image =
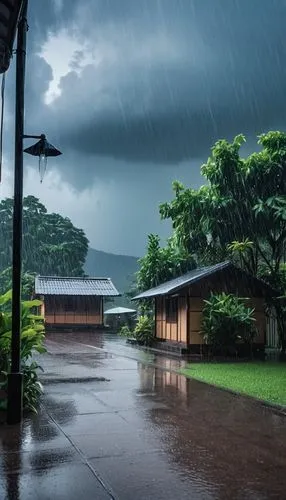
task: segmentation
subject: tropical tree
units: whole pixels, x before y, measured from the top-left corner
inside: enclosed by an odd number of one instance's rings
[[[192,253],[198,261],[205,264],[228,258],[232,259],[253,275],[266,279],[282,296],[286,293],[281,286],[280,271],[286,259],[286,134],[281,132],[270,132],[258,137],[258,143],[263,149],[243,159],[240,155],[240,149],[245,140],[244,136],[238,135],[231,144],[225,140],[218,141],[212,149],[212,153],[206,164],[202,166],[202,173],[207,181],[206,185],[197,190],[186,188],[181,184],[174,183],[174,199],[169,203],[165,203],[160,206],[160,214],[163,219],[170,219],[177,239],[186,252]],[[285,315],[279,302],[274,299],[273,304],[279,318],[279,331],[282,349],[286,350]]]
[[[137,287],[140,292],[156,286],[175,277],[182,275],[195,267],[195,262],[193,257],[188,252],[183,249],[180,251],[177,245],[175,237],[169,239],[168,243],[165,248],[160,246],[160,239],[158,235],[150,234],[148,237],[148,245],[146,255],[139,260],[140,267],[137,276]]]
[[[27,272],[48,275],[82,276],[84,272],[83,268],[88,250],[88,240],[82,230],[75,227],[69,219],[55,213],[48,213],[46,207],[36,198],[32,196],[27,196],[23,202],[23,267]],[[12,232],[13,200],[8,198],[0,202],[0,270],[4,270],[11,266],[12,256]]]
[[[36,273],[23,272],[22,275],[22,300],[28,300],[33,296],[35,277]],[[8,290],[12,289],[12,267],[3,270],[0,274],[0,295],[5,294]]]

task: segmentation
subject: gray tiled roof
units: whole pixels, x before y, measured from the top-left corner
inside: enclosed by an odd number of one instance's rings
[[[85,296],[118,296],[119,293],[113,284],[110,278],[97,278],[89,277],[83,278],[63,277],[59,277],[37,276],[35,279],[35,293],[38,295],[62,295]]]
[[[177,278],[171,280],[151,289],[144,292],[131,299],[134,300],[145,298],[150,298],[161,295],[166,295],[172,292],[174,292],[180,289],[212,274],[233,265],[228,261],[220,263],[211,266],[200,268],[195,269]]]
[[[234,266],[230,261],[226,261],[214,265],[195,269],[177,278],[173,279],[158,286],[148,290],[131,299],[133,300],[156,297],[156,296],[165,295],[176,292],[183,288],[192,284],[213,274],[226,269],[232,269],[233,274],[237,273],[243,278],[251,282],[266,294],[277,295],[277,292],[262,280],[250,275],[243,270]]]

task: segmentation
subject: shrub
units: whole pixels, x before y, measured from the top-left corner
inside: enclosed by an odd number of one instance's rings
[[[123,337],[129,337],[133,336],[133,333],[131,329],[126,325],[124,325],[124,327],[123,325],[119,331],[119,335]]]
[[[33,310],[41,305],[41,301],[37,300],[22,302],[21,354],[21,366],[23,373],[23,401],[24,409],[28,411],[36,411],[36,403],[42,391],[42,387],[38,380],[37,370],[41,368],[32,358],[34,352],[42,353],[46,351],[43,345],[44,337],[44,322],[42,317],[33,313]],[[11,305],[11,299],[12,293],[10,291],[0,297],[0,372],[2,375],[1,389],[7,390],[7,375],[10,369],[11,337],[12,320]]]
[[[30,364],[25,364],[23,368],[23,407],[26,411],[30,412],[37,413],[37,404],[40,396],[43,392],[43,388],[38,378],[38,371],[43,369],[34,361]]]
[[[132,337],[136,339],[138,343],[144,344],[144,345],[148,346],[152,344],[154,340],[154,322],[153,318],[147,315],[143,315],[138,318],[135,327],[133,331],[126,325],[121,328],[118,335],[125,337]]]
[[[134,335],[138,342],[142,343],[147,346],[152,344],[154,340],[154,320],[151,316],[143,315],[138,318],[138,320],[134,330]]]
[[[212,294],[209,300],[205,300],[202,317],[201,333],[205,341],[215,349],[219,348],[232,347],[239,341],[244,343],[251,344],[256,333],[256,329],[254,325],[255,319],[253,314],[255,310],[245,306],[245,299],[229,294],[221,293],[223,294]]]

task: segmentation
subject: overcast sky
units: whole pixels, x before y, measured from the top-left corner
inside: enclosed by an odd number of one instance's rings
[[[48,209],[70,217],[75,224],[84,229],[93,247],[111,252],[138,255],[144,254],[147,233],[154,232],[166,237],[170,228],[158,218],[158,204],[171,198],[171,180],[178,179],[194,187],[201,186],[200,165],[207,159],[212,142],[223,137],[231,138],[242,131],[248,136],[249,148],[254,146],[255,135],[270,129],[284,129],[286,105],[286,40],[285,36],[286,0],[30,0],[26,93],[26,133],[46,133],[49,140],[63,151],[63,156],[49,161],[47,174],[41,186],[35,169],[37,161],[31,157],[25,157],[25,193],[38,196]],[[3,182],[0,193],[1,197],[12,194],[12,171],[14,92],[14,61],[7,75]]]

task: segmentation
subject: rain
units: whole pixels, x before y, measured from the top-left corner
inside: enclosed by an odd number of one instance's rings
[[[46,353],[32,357],[45,369],[40,379],[44,388],[38,415],[24,418],[23,428],[0,435],[0,498],[24,500],[43,484],[44,498],[57,498],[55,489],[49,494],[48,483],[54,479],[62,498],[91,498],[95,490],[100,498],[141,498],[256,499],[281,498],[285,495],[285,441],[286,375],[282,370],[280,387],[265,395],[270,380],[285,364],[286,179],[285,175],[286,55],[285,28],[286,0],[29,0],[25,94],[25,134],[43,135],[64,154],[47,158],[45,173],[39,172],[37,158],[24,154],[23,252],[22,299],[41,298],[46,316],[49,301],[35,292],[35,276],[62,276],[79,280],[110,278],[118,294],[97,299],[97,327],[76,333],[69,323],[65,332],[57,332],[56,311],[52,311],[55,325],[45,339]],[[0,294],[12,287],[15,102],[15,54],[5,78],[2,167],[0,189]],[[245,302],[232,302],[252,324],[244,337],[238,335],[229,350],[209,348],[211,336],[204,325],[194,327],[216,293],[222,301],[234,290]],[[200,369],[228,358],[234,366],[245,363],[245,345],[252,347],[246,354],[260,369],[270,362],[262,397],[255,392],[224,390],[228,386],[201,378]],[[136,337],[136,326],[142,317],[157,332],[154,345]],[[124,325],[126,337],[110,330],[104,310]],[[172,287],[172,293],[158,292],[157,287],[188,276],[186,287]],[[229,259],[238,269],[222,274],[212,266],[229,267]],[[86,323],[90,311],[81,295],[75,303],[83,306]],[[176,317],[167,322],[168,308],[176,307]],[[191,309],[190,297],[201,301],[198,309]],[[198,282],[196,273],[206,273],[208,281]],[[134,311],[127,326],[124,311]],[[234,375],[231,382],[239,384],[240,375]],[[32,139],[25,139],[25,148],[32,146]],[[60,308],[63,294],[53,304]],[[179,330],[184,324],[186,329],[185,339]],[[145,303],[140,296],[150,292]],[[245,341],[249,331],[254,338]],[[0,374],[0,409],[2,385]]]
[[[26,128],[32,132],[45,132],[52,144],[61,145],[64,155],[60,163],[50,159],[44,185],[41,189],[32,182],[35,164],[26,158],[26,183],[34,196],[40,194],[50,210],[54,212],[53,190],[68,190],[68,199],[61,201],[63,211],[88,233],[89,238],[95,248],[138,256],[144,254],[146,234],[155,232],[167,237],[169,229],[157,216],[158,203],[170,198],[170,188],[173,178],[197,188],[204,181],[200,174],[200,166],[207,159],[211,147],[218,138],[230,139],[241,132],[247,136],[246,154],[256,149],[256,134],[282,128],[285,109],[284,84],[285,76],[284,63],[285,53],[283,17],[285,5],[280,1],[219,1],[141,2],[137,6],[129,1],[121,2],[120,10],[115,2],[52,2],[44,7],[44,18],[41,3],[31,0],[30,7],[26,94]],[[123,228],[121,235],[115,230],[119,222],[117,204],[121,206],[122,218],[135,229],[137,218],[130,217],[135,201],[146,214],[138,245]],[[14,89],[14,67],[7,76],[6,93],[6,138],[13,129]],[[5,156],[6,180],[2,186],[3,197],[11,192],[13,144],[5,138]],[[94,195],[105,208],[101,209],[94,227],[91,223]],[[75,200],[80,193],[90,200],[83,206],[77,206],[77,215],[74,209]],[[66,60],[61,67],[59,52],[53,42],[57,36]],[[55,98],[46,105],[45,97],[54,87],[54,80],[58,88]],[[148,199],[133,186],[133,178],[149,194]],[[73,62],[76,57],[78,70],[74,71]],[[55,174],[61,176],[54,187]],[[158,182],[160,190],[153,188]],[[99,193],[94,194],[97,185]]]

